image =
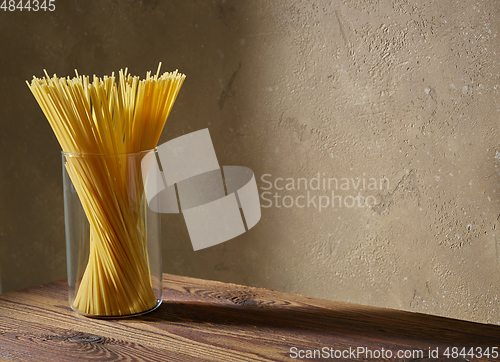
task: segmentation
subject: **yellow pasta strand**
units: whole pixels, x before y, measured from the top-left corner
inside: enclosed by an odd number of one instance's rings
[[[76,154],[67,156],[65,166],[79,197],[90,226],[90,252],[88,261],[73,304],[81,312],[92,315],[115,316],[139,313],[153,308],[157,302],[152,287],[147,249],[145,213],[146,207],[143,189],[140,160],[126,155],[152,149],[156,146],[166,121],[185,77],[176,71],[160,74],[161,62],[154,77],[149,71],[143,80],[129,74],[127,69],[119,71],[117,84],[114,74],[102,78],[82,76],[75,70],[76,76],[72,78],[51,77],[45,72],[46,78],[35,78],[28,85],[54,132],[64,152]]]

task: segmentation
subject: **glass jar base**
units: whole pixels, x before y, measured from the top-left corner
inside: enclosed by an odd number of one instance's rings
[[[84,313],[70,305],[71,309],[78,314],[83,316],[85,317],[97,319],[121,319],[130,318],[143,315],[151,312],[155,310],[162,304],[162,300],[158,299],[156,305],[152,308],[148,310],[141,312],[132,314],[122,315],[96,315]]]

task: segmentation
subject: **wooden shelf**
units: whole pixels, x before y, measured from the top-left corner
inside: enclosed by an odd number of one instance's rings
[[[336,360],[405,361],[450,361],[483,360],[500,361],[500,357],[496,358],[447,358],[443,355],[447,347],[490,349],[500,349],[500,326],[486,325],[414,313],[335,302],[231,284],[164,274],[164,303],[155,311],[140,317],[111,320],[88,319],[70,310],[67,300],[67,283],[63,281],[0,295],[0,361],[80,361],[85,360],[108,361],[264,361],[330,360],[326,358],[292,358],[306,355],[307,350],[328,350],[331,358],[337,349],[345,357]],[[393,358],[387,358],[388,352],[382,357],[370,359],[362,352],[354,358],[345,351],[367,348],[374,353],[390,350]],[[413,357],[397,358],[398,351],[423,350],[423,356],[414,351]],[[439,349],[441,359],[429,359],[429,350]]]

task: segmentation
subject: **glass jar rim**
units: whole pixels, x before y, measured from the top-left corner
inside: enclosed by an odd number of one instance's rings
[[[69,152],[61,151],[62,156],[77,157],[98,156],[112,157],[115,156],[132,156],[143,155],[157,150],[157,147],[150,149],[141,151],[124,153],[89,153]]]

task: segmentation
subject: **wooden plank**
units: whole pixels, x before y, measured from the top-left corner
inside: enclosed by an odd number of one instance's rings
[[[8,360],[33,361],[123,360],[132,361],[273,361],[296,360],[291,358],[291,348],[295,347],[299,350],[320,350],[326,346],[331,351],[362,347],[375,351],[390,349],[394,354],[400,350],[421,350],[423,354],[409,358],[373,358],[372,361],[423,360],[428,357],[429,349],[439,348],[442,354],[447,347],[500,347],[500,327],[473,323],[425,315],[323,300],[231,284],[170,275],[164,275],[164,303],[155,311],[146,315],[129,319],[101,320],[82,317],[70,309],[67,300],[67,284],[61,281],[0,296],[0,357]]]

